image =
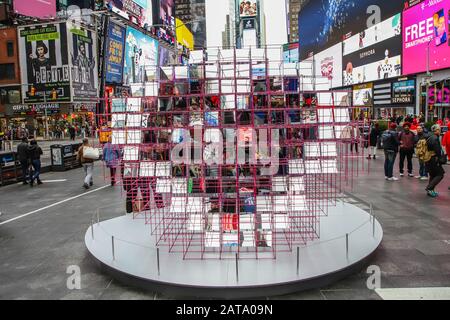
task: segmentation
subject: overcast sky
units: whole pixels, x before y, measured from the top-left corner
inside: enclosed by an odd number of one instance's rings
[[[286,16],[285,0],[264,0],[264,7],[266,15],[266,27],[267,45],[281,44],[280,45],[287,43]],[[207,37],[207,42],[209,47],[216,47],[222,45],[222,32],[225,30],[226,16],[229,12],[229,0],[206,0]]]

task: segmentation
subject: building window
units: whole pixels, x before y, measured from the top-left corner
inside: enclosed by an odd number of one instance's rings
[[[7,56],[9,57],[13,57],[14,55],[14,43],[12,41],[8,41],[7,44]]]
[[[14,79],[15,77],[15,65],[12,63],[9,63],[5,64],[0,64],[0,80],[5,80]]]

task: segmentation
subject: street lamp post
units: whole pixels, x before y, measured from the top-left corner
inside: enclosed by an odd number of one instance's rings
[[[430,72],[430,42],[431,44],[432,40],[430,40],[427,45],[427,55],[426,74],[426,78],[425,76],[426,82],[426,94],[425,113],[425,122],[428,122],[429,118],[429,91],[430,81],[432,77],[432,75]]]

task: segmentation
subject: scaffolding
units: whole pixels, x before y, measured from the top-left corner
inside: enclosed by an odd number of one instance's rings
[[[145,82],[131,85],[132,97],[108,100],[109,108],[103,116],[110,121],[112,145],[117,147],[121,154],[121,182],[128,203],[133,205],[134,216],[149,225],[158,246],[167,247],[170,252],[182,253],[183,259],[233,259],[238,255],[239,259],[275,259],[278,252],[291,252],[295,247],[320,238],[320,218],[327,214],[327,207],[335,204],[339,194],[348,187],[361,168],[362,153],[353,153],[348,149],[364,143],[361,133],[366,121],[353,115],[358,111],[350,105],[351,91],[329,91],[329,79],[314,77],[312,63],[281,63],[280,47],[259,49],[211,49],[191,52],[189,64],[184,66],[149,66],[145,68]]]

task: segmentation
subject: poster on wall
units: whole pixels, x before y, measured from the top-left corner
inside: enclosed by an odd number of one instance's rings
[[[449,36],[450,22],[450,0],[425,0],[425,1],[403,12],[403,52],[404,56],[403,63],[403,74],[410,74],[419,73],[427,71],[427,61],[429,61],[429,71],[442,69],[450,67],[450,40]],[[429,51],[429,58],[426,56]]]
[[[353,104],[354,106],[363,107],[363,106],[367,107],[371,107],[373,104],[373,84],[364,84],[362,85],[357,85],[353,87]]]
[[[65,23],[55,23],[53,24],[46,24],[23,27],[18,27],[18,41],[21,70],[21,74],[22,84],[27,84],[22,86],[22,95],[23,103],[64,102],[70,102],[71,100],[69,61],[67,42],[67,28]]]
[[[382,22],[362,31],[359,33],[343,41],[343,85],[349,85],[397,77],[401,75],[401,14],[399,13]]]
[[[56,0],[13,0],[13,9],[15,13],[27,16],[40,18],[51,17],[56,17]]]
[[[133,83],[143,83],[146,79],[146,68],[151,68],[158,65],[158,53],[159,45],[158,41],[133,28],[129,27],[128,26],[126,35],[125,52],[123,76],[123,81],[124,85],[129,85]]]
[[[342,86],[342,43],[338,43],[338,44],[326,50],[325,50],[314,56],[314,63],[315,73],[316,77],[321,77],[328,80],[328,84],[330,88],[333,88]]]
[[[242,0],[240,1],[239,2],[239,10],[240,16],[241,18],[246,17],[253,17],[257,16],[258,13],[257,2],[256,0]]]
[[[300,59],[305,60],[313,54],[316,54],[333,45],[368,28],[373,23],[374,19],[381,19],[378,21],[383,21],[395,15],[403,10],[404,6],[404,0],[348,0],[344,1],[330,0],[316,0],[309,1],[299,14],[298,20],[299,24]]]
[[[123,75],[123,69],[125,45],[126,30],[125,28],[111,22],[110,23],[108,29],[108,36],[106,46],[106,68],[105,72],[106,82],[111,83],[122,83]]]
[[[98,96],[98,75],[97,52],[97,39],[95,31],[84,28],[69,21],[67,25],[69,36],[69,48],[71,68],[71,74],[73,97],[73,101],[80,101],[99,97]]]

